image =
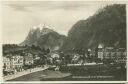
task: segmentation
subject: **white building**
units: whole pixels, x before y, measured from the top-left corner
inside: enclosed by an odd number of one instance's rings
[[[3,57],[3,67],[4,71],[11,71],[12,69],[12,63],[10,59],[11,58],[5,57]]]
[[[27,65],[32,65],[34,62],[33,56],[25,56],[24,59],[24,64]]]
[[[15,55],[17,56],[12,56],[11,61],[12,61],[12,65],[13,69],[17,72],[18,71],[22,71],[23,66],[24,64],[24,60],[23,56]]]
[[[59,58],[60,57],[59,54],[55,53],[52,53],[51,56],[53,58]]]
[[[98,47],[98,57],[99,59],[103,59],[103,54],[104,56],[103,49],[103,44],[99,44]]]

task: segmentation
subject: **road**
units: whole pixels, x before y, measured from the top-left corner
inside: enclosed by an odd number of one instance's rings
[[[8,80],[14,79],[19,77],[25,75],[39,71],[40,71],[44,70],[48,68],[48,66],[44,66],[46,67],[39,67],[31,69],[25,70],[21,72],[17,72],[17,73],[11,75],[5,76],[3,78],[5,81]]]
[[[59,78],[64,77],[70,75],[70,73],[62,73],[58,71],[46,70],[41,70],[43,71],[34,72],[20,77],[10,80],[8,81],[41,81],[41,80],[44,76],[46,79],[53,78]]]

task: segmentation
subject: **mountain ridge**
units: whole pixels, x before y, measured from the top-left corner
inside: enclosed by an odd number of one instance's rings
[[[32,46],[33,45],[42,47],[40,48],[45,48],[45,49],[49,48],[54,50],[57,46],[58,48],[58,49],[62,46],[63,42],[66,37],[67,36],[61,35],[57,32],[52,29],[44,27],[45,28],[41,28],[43,29],[36,27],[38,28],[30,29],[30,30],[27,37],[26,38],[20,45],[25,45]]]
[[[63,46],[62,45],[62,50],[71,50],[75,48],[76,49],[82,49],[95,48],[99,45],[98,44],[102,43],[106,46],[121,47],[125,47],[126,49],[126,9],[125,5],[113,4],[115,5],[111,5],[104,7],[106,8],[101,9],[92,16],[85,20],[81,20],[75,23],[69,31],[68,33],[68,37]]]

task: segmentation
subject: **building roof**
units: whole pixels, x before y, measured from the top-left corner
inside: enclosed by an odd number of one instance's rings
[[[103,48],[104,46],[104,44],[100,44],[99,43],[98,48]]]
[[[27,60],[33,60],[33,57],[31,56],[25,56],[24,59]]]

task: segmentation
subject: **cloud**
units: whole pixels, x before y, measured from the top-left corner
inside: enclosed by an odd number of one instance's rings
[[[31,12],[27,7],[21,5],[13,4],[11,4],[7,5],[11,7],[15,10],[18,11]]]
[[[33,8],[40,8],[44,10],[51,10],[51,9],[55,10],[59,9],[68,10],[77,10],[83,7],[86,7],[87,8],[91,6],[81,1],[74,1],[76,2],[70,1],[36,1],[38,2],[34,1],[19,1],[21,2],[15,1],[16,2],[12,1],[8,2],[10,1],[7,2],[4,2],[4,4],[12,8],[17,11],[18,11],[32,12],[31,9],[31,8],[35,7]]]

